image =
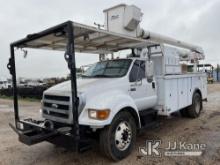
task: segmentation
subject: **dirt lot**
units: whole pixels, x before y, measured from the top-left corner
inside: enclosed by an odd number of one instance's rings
[[[171,165],[173,164],[177,165],[186,164],[220,164],[220,84],[208,85],[208,103],[204,103],[204,110],[200,117],[196,119],[191,119],[179,117],[178,116],[159,120],[160,124],[158,128],[149,130],[138,136],[137,140],[136,147],[129,157],[119,162],[115,163],[101,155],[97,147],[84,153],[78,154],[55,146],[46,142],[29,147],[18,142],[17,136],[8,125],[9,122],[13,122],[12,101],[0,99],[0,165],[7,165],[44,164],[46,165],[61,164],[105,164],[160,164],[162,165],[167,164]],[[207,145],[205,150],[203,152],[202,156],[186,157],[168,157],[162,156],[161,158],[143,157],[139,157],[138,147],[145,147],[145,140],[158,139],[162,140],[162,148],[167,146],[168,142],[181,141],[188,143],[204,143]],[[38,110],[40,106],[38,102],[27,102],[21,101],[22,110],[29,115],[36,115],[36,110]]]

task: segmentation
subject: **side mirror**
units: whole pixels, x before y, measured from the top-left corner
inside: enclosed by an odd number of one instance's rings
[[[152,61],[146,60],[145,65],[145,75],[147,79],[147,80],[150,84],[153,80],[154,66]]]

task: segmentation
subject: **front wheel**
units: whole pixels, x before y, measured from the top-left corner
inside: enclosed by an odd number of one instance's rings
[[[124,158],[130,154],[134,146],[136,139],[136,125],[133,117],[130,113],[123,111],[116,115],[111,124],[111,125],[106,127],[101,131],[100,136],[100,148],[102,152],[103,153],[108,157],[116,161],[120,160]]]

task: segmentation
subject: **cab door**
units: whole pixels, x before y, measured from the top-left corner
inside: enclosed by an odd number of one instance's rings
[[[129,92],[131,97],[133,98],[138,109],[139,110],[145,110],[145,109],[154,107],[156,105],[157,99],[155,83],[154,81],[149,83],[146,78],[145,75],[145,61],[141,60],[136,60],[133,64],[132,68],[129,75],[129,81],[130,87]]]

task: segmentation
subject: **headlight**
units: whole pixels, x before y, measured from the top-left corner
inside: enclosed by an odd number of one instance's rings
[[[99,120],[104,120],[108,118],[110,113],[110,109],[88,109],[88,114],[89,118]]]

